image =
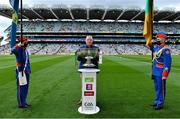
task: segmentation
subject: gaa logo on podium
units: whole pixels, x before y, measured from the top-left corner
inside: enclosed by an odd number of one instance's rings
[[[92,102],[85,102],[84,104],[84,108],[87,110],[93,110],[93,106],[94,106]]]
[[[87,107],[93,106],[93,103],[91,102],[86,102],[85,101],[84,106]]]

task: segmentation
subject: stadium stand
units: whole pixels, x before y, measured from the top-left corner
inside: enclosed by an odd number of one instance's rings
[[[77,22],[70,21],[72,22],[68,21],[60,22],[61,21],[55,22],[49,22],[45,21],[39,22],[34,21],[36,22],[24,22],[23,25],[24,25],[23,30],[25,32],[65,32],[103,32],[107,33],[109,32],[116,33],[120,32],[121,33],[142,33],[143,31],[143,23],[127,22],[81,22],[75,21]],[[173,34],[171,33],[177,34],[175,33],[180,33],[179,28],[180,30],[180,24],[178,23],[155,23],[154,26],[154,33],[163,32],[167,34]],[[18,28],[18,31],[20,31],[20,28]]]
[[[39,7],[28,7],[24,8],[22,17],[24,18],[23,25],[23,35],[27,37],[30,41],[29,50],[32,54],[39,54],[43,55],[46,54],[50,55],[57,54],[74,54],[78,47],[84,43],[84,39],[86,35],[93,35],[95,44],[98,45],[105,55],[129,54],[132,55],[146,55],[151,53],[145,46],[145,40],[142,35],[143,31],[144,10],[137,8],[138,9],[132,8],[127,9],[119,8],[99,8],[93,7],[87,10],[87,7],[79,8],[73,8],[73,6],[70,8],[61,5],[56,8],[52,8],[44,7],[42,9],[40,4]],[[171,42],[171,47],[172,51],[174,55],[180,54],[180,45],[173,45],[172,43],[179,39],[180,39],[180,24],[176,21],[180,20],[179,11],[173,11],[164,9],[166,10],[155,10],[154,25],[154,36],[159,32],[163,32],[167,34]],[[11,18],[12,9],[6,6],[0,6],[0,15]],[[4,46],[0,46],[0,54],[10,54],[10,49],[8,44]],[[17,38],[20,34],[20,24],[17,30]],[[11,26],[10,26],[4,31],[10,32]],[[159,22],[161,21],[170,21],[168,22]],[[20,14],[18,18],[21,18]]]
[[[150,55],[151,53],[148,48],[144,45],[126,44],[94,44],[98,46],[103,53],[103,55]],[[79,44],[30,44],[28,48],[30,52],[30,54],[35,55],[33,54],[40,55],[49,55],[60,54],[73,55],[77,49],[82,45]],[[0,47],[0,55],[3,55],[10,54],[10,50],[9,45],[5,45]],[[170,45],[169,47],[171,48],[173,56],[174,55],[180,55],[180,45]]]

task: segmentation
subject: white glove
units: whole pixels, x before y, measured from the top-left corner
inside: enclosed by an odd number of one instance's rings
[[[24,44],[20,42],[21,43],[18,43],[19,48],[20,47],[24,46]]]

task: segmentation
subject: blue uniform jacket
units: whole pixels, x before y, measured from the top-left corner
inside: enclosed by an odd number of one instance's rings
[[[86,59],[79,56],[78,55],[77,60],[80,61],[79,69],[81,69],[85,67],[82,65],[86,63]],[[92,68],[97,68],[98,70],[98,66],[99,56],[96,57],[90,61],[96,66]],[[89,47],[86,45],[81,47],[80,46],[80,50],[82,48],[98,48],[99,50],[99,48],[93,45],[90,47]]]
[[[157,45],[156,45],[152,48],[150,49],[153,50],[153,62],[152,75],[157,76],[161,76],[159,77],[163,76],[167,77],[167,76],[169,73],[170,72],[172,59],[171,58],[171,53],[170,49],[166,46],[162,47],[162,48]]]
[[[30,74],[31,73],[30,64],[29,58],[29,54],[26,49],[23,48],[18,46],[19,45],[17,45],[13,47],[11,51],[13,52],[11,53],[14,53],[16,57],[17,68],[19,72],[24,70],[26,72],[24,73]],[[23,54],[23,56],[21,59],[21,55]]]

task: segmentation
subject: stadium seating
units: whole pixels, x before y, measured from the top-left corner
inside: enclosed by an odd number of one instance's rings
[[[149,49],[144,45],[126,44],[94,44],[99,47],[102,51],[104,55],[120,55],[118,54],[127,55],[150,55],[151,53]],[[82,45],[78,44],[30,44],[28,48],[30,52],[30,54],[46,55],[63,54],[71,55],[75,53],[75,51]],[[9,45],[5,45],[0,47],[0,55],[10,54],[10,50]],[[176,55],[180,55],[180,45],[170,45],[171,51],[172,49],[172,54]]]
[[[71,21],[24,21],[23,26],[23,31],[26,32],[36,32],[34,33],[43,32],[86,32],[84,33],[93,32],[100,32],[109,33],[107,32],[116,33],[142,33],[143,31],[143,23],[141,22],[93,22]],[[67,38],[69,39],[64,39],[62,40],[75,41],[75,44],[65,43],[67,44],[58,44],[36,43],[30,44],[29,49],[32,55],[33,54],[38,54],[42,55],[49,54],[47,55],[60,54],[74,54],[74,53],[80,46],[80,44],[78,44],[78,40],[79,41],[85,40],[82,38]],[[111,55],[123,54],[136,55],[143,55],[150,54],[150,51],[143,45],[138,45],[132,44],[134,45],[126,44],[95,44],[100,47],[104,54]],[[176,23],[154,23],[154,32],[156,33],[161,32],[173,34],[179,34],[180,32],[180,24]],[[10,50],[9,45],[4,45],[6,46],[0,46],[0,54],[10,54]],[[57,38],[32,38],[34,37],[30,38],[32,41],[43,41],[60,40]],[[176,55],[180,53],[180,46],[176,45],[171,45],[172,53]],[[123,40],[126,41],[134,41],[134,40],[138,41],[139,39],[128,38],[124,38]],[[117,39],[109,38],[105,40],[107,40],[116,41]],[[97,39],[100,41],[103,39]],[[10,31],[10,26],[9,29],[6,29]],[[117,40],[122,40],[121,38]],[[140,38],[141,41],[145,39],[141,39]],[[20,30],[18,27],[18,31]],[[173,40],[175,39],[170,39]]]
[[[47,21],[49,22],[43,21],[45,22],[40,21],[42,22],[24,22],[23,25],[24,23],[23,31],[28,32],[49,32],[51,31],[56,32],[60,31],[65,32],[111,32],[115,33],[119,32],[124,33],[142,33],[143,31],[143,23],[133,22],[76,22],[67,22],[69,21],[63,22],[53,22]],[[154,33],[162,32],[167,33],[180,33],[180,31],[177,29],[180,29],[180,24],[176,23],[155,23],[154,26]],[[19,31],[20,31],[19,27],[18,30]]]

